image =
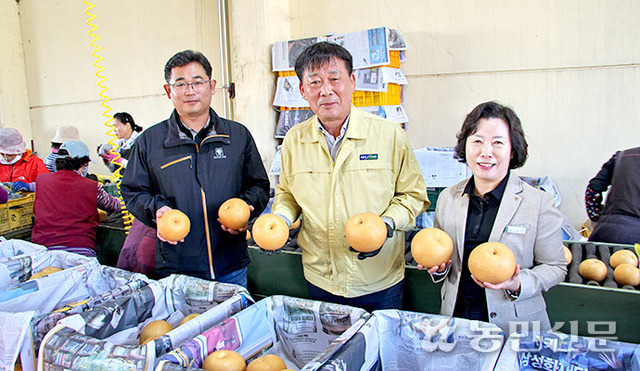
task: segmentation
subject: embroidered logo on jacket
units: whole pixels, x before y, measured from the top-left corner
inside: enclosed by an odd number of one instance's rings
[[[226,158],[226,155],[224,153],[223,148],[215,148],[214,155],[213,159],[221,159]]]
[[[361,154],[360,156],[360,160],[377,160],[378,158],[378,154]]]

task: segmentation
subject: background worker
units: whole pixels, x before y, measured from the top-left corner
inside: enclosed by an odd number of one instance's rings
[[[302,259],[309,295],[312,299],[356,306],[367,310],[401,308],[404,276],[404,231],[413,228],[416,216],[423,212],[429,205],[423,176],[405,133],[398,124],[355,108],[351,105],[355,84],[352,57],[346,49],[336,44],[321,42],[310,46],[297,58],[295,69],[300,81],[300,91],[316,116],[291,128],[286,134],[281,151],[282,159],[280,178],[272,213],[282,216],[289,225],[302,214],[303,221],[297,242],[302,248]],[[362,212],[373,212],[382,217],[387,226],[388,238],[381,248],[371,253],[351,252],[343,231],[348,218]]]
[[[98,208],[108,212],[114,212],[120,210],[120,200],[106,193],[99,183],[86,178],[90,160],[88,148],[83,142],[74,140],[64,143],[60,146],[56,163],[57,172],[41,174],[36,180],[37,190],[33,206],[35,219],[32,231],[31,242],[46,246],[51,250],[63,250],[87,256],[95,257],[97,252],[96,245],[96,235],[99,222]]]
[[[151,277],[155,277],[155,261],[156,229],[148,226],[143,223],[138,219],[134,218],[119,254],[116,266],[122,269],[145,274]],[[117,154],[111,153],[112,146],[108,144],[103,144],[98,147],[98,154],[111,172],[115,172],[118,166],[112,162],[118,162],[124,169],[126,167],[136,140],[142,132],[143,128],[135,123],[134,119],[128,112],[119,112],[113,115],[113,120],[114,132],[118,140],[116,149],[114,150]]]
[[[589,241],[628,244],[640,243],[640,146],[616,152],[612,158],[604,164],[596,176],[590,180],[585,193],[585,202],[588,215],[591,221],[596,222],[594,229],[589,237]],[[604,208],[602,207],[603,193],[609,190]]]
[[[132,116],[126,112],[119,112],[113,115],[114,132],[118,139],[118,147],[113,151],[120,155],[120,157],[111,152],[112,145],[104,144],[98,147],[98,155],[102,158],[103,162],[109,169],[113,173],[116,169],[116,165],[111,162],[115,161],[122,165],[125,169],[137,136],[138,137],[144,128],[136,124]]]
[[[79,135],[79,131],[77,127],[68,125],[70,126],[58,126],[55,133],[54,137],[50,140],[51,146],[51,153],[45,157],[44,162],[45,165],[50,172],[56,172],[55,160],[59,157],[57,153],[62,143],[73,140],[80,140]]]
[[[0,182],[12,182],[12,190],[17,191],[23,191],[36,192],[35,180],[38,175],[49,172],[42,160],[34,155],[30,150],[26,148],[26,144],[21,134],[15,128],[2,128],[0,131]]]
[[[197,51],[185,50],[171,57],[165,66],[165,91],[175,108],[169,118],[145,130],[136,141],[121,186],[121,191],[129,211],[138,219],[150,227],[156,227],[156,222],[167,210],[177,209],[185,213],[191,221],[191,230],[183,241],[169,241],[158,232],[156,248],[156,274],[162,276],[177,273],[245,286],[249,261],[245,229],[233,230],[223,226],[217,221],[218,208],[228,198],[239,197],[250,205],[252,218],[259,215],[268,203],[269,181],[259,153],[250,132],[242,124],[219,117],[210,106],[216,83],[212,78],[212,68],[206,57]]]

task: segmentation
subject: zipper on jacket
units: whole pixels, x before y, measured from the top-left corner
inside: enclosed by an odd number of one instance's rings
[[[209,262],[209,268],[212,281],[215,279],[215,275],[213,267],[213,262],[212,249],[210,237],[210,231],[206,203],[205,191],[201,188],[201,197],[203,209],[204,219],[205,234],[207,243],[207,250]],[[192,166],[192,156],[188,155],[179,159],[177,159],[161,166],[161,169],[165,169],[167,167],[180,162],[184,161],[188,159],[190,162],[190,169]],[[214,135],[206,137],[198,144],[196,142],[196,150],[198,153],[202,143],[209,138],[218,137],[225,138],[229,138],[229,135]]]
[[[196,145],[196,149],[199,153],[199,150],[202,145],[207,139],[212,138],[228,138],[231,136],[224,134],[218,134],[214,135],[211,135],[204,138],[202,140],[199,144],[197,142]],[[228,144],[230,143],[226,143],[224,144]]]
[[[189,167],[192,168],[192,156],[190,155],[183,157],[170,162],[165,164],[161,166],[161,169],[164,169],[174,164],[187,160],[189,160]]]
[[[204,221],[205,233],[207,244],[207,250],[209,262],[210,275],[212,280],[215,280],[215,276],[213,267],[212,246],[211,247],[210,233],[206,203],[206,198],[204,190],[201,187],[201,198],[203,207],[204,217]]]
[[[212,280],[215,280],[215,275],[213,267],[213,262],[212,249],[210,237],[210,231],[208,219],[207,206],[205,192],[201,187],[201,197],[203,210],[204,220],[205,233],[207,245],[207,250],[209,262],[210,275]],[[200,143],[196,143],[196,150],[199,154],[199,150],[204,142],[209,138],[218,137],[228,138],[228,135],[214,135],[205,137]]]

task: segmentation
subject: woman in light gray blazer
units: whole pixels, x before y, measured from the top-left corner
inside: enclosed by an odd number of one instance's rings
[[[467,163],[473,173],[471,178],[444,190],[438,198],[435,216],[435,226],[445,231],[453,239],[454,249],[452,258],[448,263],[428,268],[435,282],[443,281],[441,314],[491,322],[508,333],[525,330],[551,330],[542,293],[562,281],[566,273],[566,265],[562,244],[562,216],[554,206],[552,196],[525,183],[509,170],[523,166],[527,157],[527,145],[519,118],[511,109],[494,102],[479,104],[468,116],[457,136],[456,157],[462,162]],[[511,278],[502,284],[493,284],[479,281],[468,272],[468,255],[478,245],[489,240],[504,243],[515,255],[517,266]]]

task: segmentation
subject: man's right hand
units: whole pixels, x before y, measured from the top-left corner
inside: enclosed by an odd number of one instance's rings
[[[166,239],[161,235],[159,230],[157,228],[156,230],[156,234],[158,239],[162,241],[172,245],[176,245],[180,242],[184,242],[184,238],[179,241],[172,241]],[[171,210],[171,208],[167,206],[162,206],[161,208],[156,211],[156,223],[157,225],[157,221],[166,211]]]
[[[271,223],[275,223],[278,236],[279,234],[278,240],[283,236],[280,232],[284,232],[282,228],[286,229],[286,234],[287,238],[281,242],[283,245],[271,244],[270,242],[271,247],[280,246],[280,247],[274,250],[267,250],[262,248],[257,242],[255,243],[261,254],[266,254],[270,257],[274,252],[279,255],[282,251],[282,248],[286,245],[290,235],[290,231],[291,221],[286,217],[281,214],[272,214],[264,214],[258,217],[253,224],[253,231],[252,229],[254,243],[255,242],[257,231],[262,235],[272,231],[271,228],[264,228]],[[262,226],[256,229],[256,224],[260,224]]]
[[[260,254],[265,254],[268,256],[270,256],[275,253],[278,254],[279,254],[282,252],[282,248],[281,248],[274,250],[266,250],[258,246],[258,247]]]

